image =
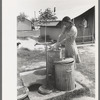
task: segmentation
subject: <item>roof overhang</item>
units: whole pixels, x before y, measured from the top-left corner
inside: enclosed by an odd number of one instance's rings
[[[41,26],[50,26],[48,27],[57,26],[59,24],[60,20],[56,20],[58,21],[48,21],[45,23],[38,24]]]
[[[89,4],[91,5],[87,5],[75,7],[71,9],[68,9],[64,10],[61,12],[55,15],[59,16],[59,18],[57,19],[62,20],[65,16],[69,16],[72,20],[73,19],[79,16],[87,11],[93,7],[95,7],[95,4]]]

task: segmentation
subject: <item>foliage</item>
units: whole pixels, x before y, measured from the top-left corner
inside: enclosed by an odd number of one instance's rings
[[[38,18],[40,22],[53,21],[57,19],[57,18],[54,12],[49,8],[45,9],[44,13],[41,9],[39,12],[39,14],[40,14]]]
[[[34,22],[37,21],[33,18],[31,18],[31,21],[34,25]]]
[[[17,16],[18,21],[24,22],[22,21],[26,20],[24,19],[28,17],[24,12],[23,13],[19,13],[21,14]]]

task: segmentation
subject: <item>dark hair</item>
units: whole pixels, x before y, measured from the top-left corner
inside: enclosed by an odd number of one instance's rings
[[[62,22],[68,22],[72,25],[70,26],[74,25],[74,24],[70,17],[66,16],[62,19]]]
[[[71,18],[67,16],[63,18],[62,21],[62,22],[66,22],[71,23],[69,24],[71,25],[66,28],[68,32],[74,24],[71,20]]]
[[[62,21],[69,22],[67,21],[71,21],[71,18],[67,16],[63,18]]]

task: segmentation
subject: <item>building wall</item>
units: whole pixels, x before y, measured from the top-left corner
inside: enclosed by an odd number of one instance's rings
[[[94,15],[95,14],[91,13],[88,18],[89,25],[88,26],[90,30],[89,30],[91,35],[94,37],[95,37],[95,20]]]
[[[30,22],[27,20],[26,20],[22,22],[20,20],[17,24],[17,30],[23,30],[21,31],[26,30],[32,30],[31,22]]]
[[[52,39],[57,40],[58,37],[61,32],[61,29],[56,27],[47,27],[46,30],[46,34],[50,36]],[[45,35],[45,27],[40,27],[40,34],[41,36]]]
[[[79,17],[75,19],[75,24],[77,28],[78,32],[77,34],[77,38],[76,41],[79,42],[88,41],[89,38],[88,37],[83,37],[85,36],[89,36],[90,34],[89,29],[90,28],[86,27],[84,32],[83,33],[82,21],[83,19],[81,15],[80,17]],[[84,38],[84,40],[82,39]],[[88,23],[88,20],[87,21]]]
[[[82,42],[91,41],[93,40],[95,33],[95,24],[94,26],[95,21],[94,14],[94,10],[93,9],[89,11],[74,19],[75,24],[78,30],[78,33],[76,41]],[[82,21],[84,17],[87,21],[87,27],[86,27],[84,32],[83,33],[83,29],[81,25],[82,25]],[[83,38],[84,35],[84,40]]]

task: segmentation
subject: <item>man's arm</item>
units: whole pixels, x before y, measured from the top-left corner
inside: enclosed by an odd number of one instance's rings
[[[56,44],[58,45],[62,44],[70,37],[65,36],[67,37],[65,38],[61,41]]]
[[[60,42],[60,38],[64,35],[66,30],[66,26],[63,26],[62,32],[61,33],[58,37],[57,42],[54,46],[55,48],[59,48],[57,47],[64,42],[66,42],[64,41],[68,38],[66,38],[61,41]]]
[[[63,35],[63,33],[59,35],[57,41],[58,42],[60,42],[60,39]]]
[[[57,42],[60,42],[60,38],[64,35],[66,29],[66,25],[65,27],[64,25],[61,33],[58,37]]]

